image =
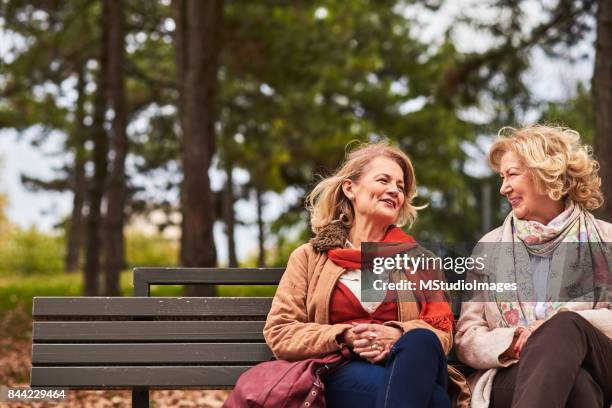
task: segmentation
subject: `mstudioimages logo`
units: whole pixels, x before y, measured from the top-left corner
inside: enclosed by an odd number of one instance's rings
[[[372,282],[372,288],[376,291],[398,290],[423,291],[490,291],[500,293],[513,291],[517,291],[518,287],[516,282],[488,282],[466,281],[462,280],[455,282],[450,282],[440,279],[431,279],[419,280],[416,282],[405,279],[400,280],[397,282],[388,282],[381,279],[377,279]]]
[[[458,274],[463,274],[467,271],[482,271],[485,267],[485,261],[486,255],[475,257],[433,257],[422,254],[415,256],[410,256],[407,254],[398,254],[393,256],[379,257],[374,257],[372,264],[372,272],[377,275],[394,270],[403,270],[411,274],[415,274],[418,270],[440,270],[446,272],[454,272]]]

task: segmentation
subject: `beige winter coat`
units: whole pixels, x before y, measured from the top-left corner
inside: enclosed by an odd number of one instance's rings
[[[344,330],[353,327],[349,324],[329,324],[329,306],[332,292],[340,276],[344,273],[345,269],[331,261],[325,253],[316,252],[311,244],[304,244],[296,249],[291,255],[275,295],[264,329],[264,335],[267,343],[277,357],[287,360],[298,360],[325,355],[340,350],[337,338]],[[384,324],[399,328],[404,332],[417,328],[423,328],[431,330],[437,335],[446,355],[452,347],[452,334],[437,329],[418,318],[419,314],[417,302],[398,302],[398,321],[389,321]]]
[[[471,408],[485,408],[489,406],[492,384],[498,369],[515,364],[519,360],[502,357],[503,353],[509,348],[513,340],[515,328],[497,327],[495,322],[500,321],[498,308],[495,302],[465,302],[463,304],[455,338],[456,351],[460,360],[478,370],[468,379],[472,392]],[[609,304],[602,305],[597,309],[586,309],[590,306],[585,302],[568,304],[568,308],[577,312],[609,337],[612,337],[612,311]],[[612,242],[612,224],[598,220],[598,224],[604,242]],[[483,236],[480,242],[498,242],[501,237],[502,228],[500,227]]]
[[[329,306],[332,292],[339,278],[346,270],[329,259],[326,252],[315,250],[312,244],[308,243],[297,248],[291,255],[275,295],[264,329],[264,336],[269,347],[278,358],[292,361],[325,355],[340,350],[341,346],[338,342],[338,336],[346,329],[353,327],[349,324],[329,324]],[[452,334],[435,328],[419,318],[419,308],[415,301],[398,303],[398,321],[390,321],[383,324],[399,328],[404,332],[419,328],[427,329],[435,332],[446,355],[453,346]],[[469,407],[469,390],[465,378],[454,368],[449,366],[450,389],[455,406],[465,408]],[[330,247],[337,245],[337,239],[332,239],[330,243],[325,243]]]

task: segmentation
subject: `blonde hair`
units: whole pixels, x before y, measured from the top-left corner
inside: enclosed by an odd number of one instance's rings
[[[559,200],[567,196],[577,204],[588,210],[592,210],[602,206],[604,199],[601,190],[601,180],[598,173],[600,164],[593,158],[592,147],[581,144],[580,135],[577,131],[568,128],[539,125],[535,125],[519,129],[507,127],[501,129],[498,134],[499,138],[495,141],[490,150],[488,158],[490,165],[495,171],[499,171],[501,158],[506,152],[511,151],[518,155],[521,161],[529,170],[539,190],[546,193],[552,200]]]
[[[350,201],[343,192],[342,185],[344,180],[349,179],[355,182],[359,180],[369,163],[377,157],[387,157],[397,163],[403,171],[404,181],[404,193],[405,199],[395,224],[400,227],[413,224],[417,217],[417,210],[421,208],[412,205],[412,201],[416,194],[416,180],[412,164],[408,156],[396,147],[390,145],[388,141],[361,144],[355,149],[348,152],[345,161],[334,174],[321,180],[306,197],[306,207],[310,214],[310,221],[313,232],[317,233],[322,228],[334,222],[340,222],[349,228],[352,224],[355,216],[353,207]]]

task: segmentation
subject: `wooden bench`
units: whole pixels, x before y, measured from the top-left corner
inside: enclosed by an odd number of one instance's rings
[[[33,301],[33,344],[30,383],[32,387],[49,387],[77,389],[132,389],[132,406],[149,407],[149,389],[179,389],[183,388],[214,389],[232,388],[240,374],[257,363],[269,360],[273,356],[264,340],[262,332],[265,320],[271,305],[271,298],[223,298],[149,297],[151,285],[198,284],[276,285],[281,277],[284,269],[156,268],[137,268],[134,272],[134,297],[36,297]]]
[[[203,284],[276,285],[279,281],[284,269],[231,269],[141,268],[134,271],[135,297],[36,297],[33,301],[33,341],[30,383],[32,387],[49,387],[77,389],[132,389],[132,404],[136,407],[149,407],[149,389],[177,389],[181,388],[220,389],[233,387],[240,374],[253,365],[271,358],[272,354],[264,340],[262,332],[265,320],[271,305],[271,298],[204,298],[148,297],[150,285]]]

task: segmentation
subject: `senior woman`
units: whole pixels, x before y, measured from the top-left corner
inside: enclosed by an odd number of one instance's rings
[[[612,401],[612,314],[606,291],[610,282],[611,260],[606,243],[612,240],[612,225],[594,218],[590,211],[600,206],[603,201],[597,163],[586,146],[582,145],[578,133],[569,129],[537,125],[517,130],[495,142],[489,152],[489,163],[502,177],[501,194],[507,198],[513,209],[502,225],[481,238],[481,243],[494,243],[503,255],[492,259],[487,267],[490,278],[500,280],[514,276],[519,289],[512,299],[501,297],[485,302],[464,302],[455,338],[458,358],[480,371],[471,376],[473,408],[496,407],[608,407]],[[582,256],[580,265],[588,265],[587,269],[563,267],[576,256]]]
[[[390,297],[381,302],[366,302],[361,299],[360,243],[365,242],[415,242],[398,227],[414,222],[417,209],[411,204],[417,190],[413,167],[408,157],[398,149],[385,143],[363,145],[347,155],[347,159],[335,174],[319,182],[307,199],[311,223],[315,236],[310,242],[299,247],[290,256],[287,267],[276,292],[264,330],[265,341],[279,359],[300,360],[336,352],[346,345],[358,357],[324,378],[326,403],[331,407],[448,407],[446,354],[452,346],[453,315],[447,302],[428,303],[387,301]]]

